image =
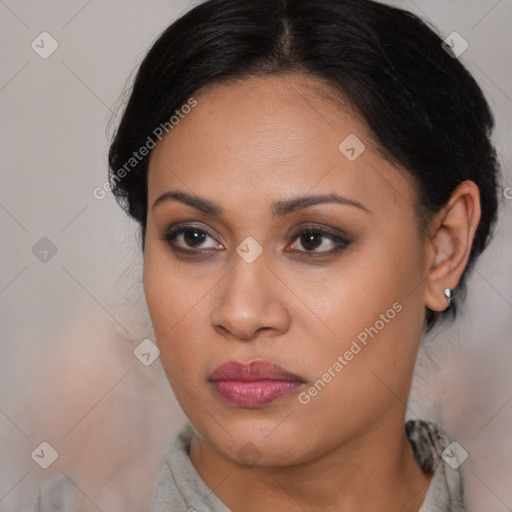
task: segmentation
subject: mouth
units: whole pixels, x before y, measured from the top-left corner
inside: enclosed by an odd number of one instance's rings
[[[258,408],[269,404],[291,393],[303,385],[305,381],[300,377],[271,362],[262,360],[254,360],[248,363],[243,363],[235,361],[230,361],[221,365],[215,369],[209,377],[209,381],[216,395],[224,401],[234,406],[246,408]]]

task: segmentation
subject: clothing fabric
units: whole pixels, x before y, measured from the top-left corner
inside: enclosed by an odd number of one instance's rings
[[[152,512],[231,512],[205,483],[195,469],[189,457],[189,450],[192,437],[196,434],[188,422],[185,427],[168,446],[165,452],[165,461],[156,481]],[[435,423],[423,420],[411,420],[405,423],[406,432],[413,448],[416,459],[422,470],[434,474],[419,512],[465,512],[460,471],[456,464],[452,462],[453,450],[448,449],[444,457],[452,463],[448,464],[442,456],[443,452],[449,447],[450,441],[446,435]]]

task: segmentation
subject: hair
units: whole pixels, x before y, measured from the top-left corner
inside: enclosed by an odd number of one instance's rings
[[[464,298],[466,291],[466,276],[491,237],[497,215],[499,166],[491,140],[494,118],[483,93],[473,77],[456,57],[443,48],[441,38],[425,21],[410,12],[370,0],[208,0],[196,6],[171,24],[156,40],[144,58],[134,79],[131,92],[109,150],[109,182],[117,201],[126,212],[140,224],[143,252],[147,217],[147,173],[151,150],[144,158],[133,160],[133,153],[148,143],[158,126],[169,126],[169,119],[201,89],[212,84],[253,77],[297,72],[309,75],[335,87],[341,98],[346,98],[366,123],[381,155],[388,161],[405,169],[413,178],[418,194],[416,209],[420,233],[424,235],[431,219],[449,199],[456,186],[467,179],[475,182],[479,189],[482,213],[466,265],[454,298],[446,311],[436,312],[426,308],[424,331],[429,332],[441,315],[457,316],[457,298]],[[126,163],[133,167],[126,173]]]

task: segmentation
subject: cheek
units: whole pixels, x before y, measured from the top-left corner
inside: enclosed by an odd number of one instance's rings
[[[148,309],[156,336],[162,340],[172,333],[180,320],[192,314],[194,305],[198,300],[199,291],[190,275],[183,267],[181,268],[170,259],[165,250],[155,247],[155,242],[149,242],[146,247],[144,258],[143,275],[144,292]]]
[[[347,255],[336,271],[331,272],[328,279],[322,279],[322,286],[316,286],[316,280],[297,280],[296,292],[298,296],[307,297],[307,305],[328,328],[323,329],[326,334],[324,341],[316,346],[311,359],[318,374],[326,372],[336,361],[338,356],[345,356],[348,371],[343,370],[346,380],[343,386],[348,386],[354,396],[369,393],[370,399],[375,378],[370,372],[370,368],[392,386],[403,384],[408,380],[414,364],[418,343],[421,335],[424,310],[418,285],[421,274],[415,247],[403,252],[400,248],[402,244],[388,244],[384,236],[372,244],[372,251],[362,249]],[[361,386],[363,382],[370,387],[365,392]],[[316,321],[309,314],[310,322]]]
[[[197,322],[195,322],[194,308],[201,298],[201,287],[193,284],[190,278],[187,279],[183,272],[171,265],[166,258],[156,254],[149,248],[144,257],[143,285],[146,301],[157,344],[161,352],[161,359],[166,369],[180,368],[187,356],[182,349],[187,346],[189,354],[194,354],[193,340],[198,339],[192,335],[192,330],[197,329]]]
[[[395,316],[396,310],[400,305],[404,308],[408,307],[411,297],[410,293],[416,285],[421,271],[413,265],[414,257],[410,257],[382,241],[372,242],[372,250],[362,247],[347,252],[329,272],[311,273],[306,277],[293,269],[285,275],[285,279],[293,284],[293,290],[311,312],[309,316],[313,322],[315,317],[323,322],[328,339],[346,340],[353,337],[366,328],[372,326],[380,319],[380,315],[385,315],[384,321],[390,318],[396,325]],[[305,314],[298,317],[305,319]],[[393,309],[395,303],[399,304]]]
[[[194,318],[194,306],[198,301],[193,286],[170,269],[168,265],[160,266],[151,257],[145,256],[144,269],[144,288],[148,309],[153,327],[156,343],[160,350],[160,359],[164,372],[178,403],[187,416],[195,418],[202,411],[194,412],[199,402],[190,398],[200,396],[200,376],[203,362],[202,357],[203,351],[195,345],[199,337],[194,333],[198,328],[197,323]]]
[[[347,285],[346,295],[338,293],[336,304],[339,309],[325,310],[331,316],[323,318],[335,333],[316,346],[309,348],[309,367],[316,369],[309,374],[314,375],[304,393],[299,396],[299,410],[303,423],[326,432],[326,441],[333,431],[348,436],[390,409],[406,403],[416,358],[418,343],[421,333],[417,326],[420,317],[415,311],[411,317],[411,308],[406,300],[396,300],[402,290],[387,288],[375,289],[373,293],[364,293],[357,286],[353,289]],[[337,297],[331,290],[326,290],[331,296]]]

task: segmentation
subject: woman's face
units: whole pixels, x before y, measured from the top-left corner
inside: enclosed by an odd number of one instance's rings
[[[415,196],[410,178],[377,155],[365,124],[353,113],[327,99],[336,92],[306,76],[297,75],[257,78],[209,87],[195,97],[197,104],[152,151],[148,175],[148,210],[144,266],[144,289],[162,363],[181,408],[211,448],[226,459],[245,464],[286,465],[313,460],[381,425],[394,424],[401,428],[423,324],[425,301],[424,278],[428,261],[414,212]],[[268,362],[261,365],[242,366],[251,361]]]

